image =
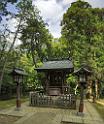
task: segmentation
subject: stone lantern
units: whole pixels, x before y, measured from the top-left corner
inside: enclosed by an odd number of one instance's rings
[[[78,114],[81,115],[83,115],[84,105],[84,89],[88,88],[87,87],[87,82],[88,76],[90,76],[92,72],[91,70],[90,70],[86,67],[82,66],[82,67],[75,71],[74,74],[78,76],[78,83],[80,84],[78,84],[81,90],[80,93],[80,101],[79,110]]]
[[[23,77],[27,75],[23,69],[17,68],[13,68],[12,72],[10,74],[12,75],[14,83],[16,83],[17,87],[17,92],[16,105],[17,110],[19,110],[21,107],[20,92],[21,83],[23,82]]]

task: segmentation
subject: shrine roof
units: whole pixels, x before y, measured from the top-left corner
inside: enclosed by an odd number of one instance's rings
[[[90,74],[92,74],[93,73],[91,69],[92,68],[84,67],[84,66],[80,68],[79,69],[74,71],[74,74],[79,75],[83,73]]]
[[[49,70],[58,69],[56,70],[61,69],[69,69],[73,68],[73,64],[71,60],[52,60],[54,61],[49,61],[43,62],[43,65],[35,69],[38,70]]]
[[[21,75],[27,76],[27,74],[23,69],[19,68],[14,68],[12,72],[9,74],[13,74],[16,75],[14,74]]]

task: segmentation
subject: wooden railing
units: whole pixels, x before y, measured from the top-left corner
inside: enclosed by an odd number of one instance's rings
[[[41,93],[33,92],[31,93],[30,94],[30,105],[33,106],[49,107],[53,107],[66,108],[70,108],[75,109],[76,107],[76,96],[72,94],[67,95],[53,96],[47,96]]]

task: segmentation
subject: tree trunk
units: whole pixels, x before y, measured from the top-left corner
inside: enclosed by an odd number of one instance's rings
[[[79,112],[83,113],[84,107],[84,90],[83,86],[81,86],[80,99]]]
[[[17,38],[20,27],[22,19],[22,17],[20,17],[20,20],[15,34],[13,41],[11,45],[5,58],[5,60],[3,64],[3,66],[0,77],[0,94],[1,92],[1,87],[4,74],[4,73],[8,59],[9,55],[13,48],[15,43],[16,39]]]
[[[34,57],[35,56],[34,53],[34,49],[35,51],[34,46],[34,42],[33,44],[34,38],[34,32],[31,37],[31,53],[34,65],[35,65],[36,68],[37,66],[36,61]]]
[[[31,53],[33,61],[34,64],[37,69],[37,66],[36,61],[34,55],[35,57],[34,50],[36,50],[38,54],[38,56],[42,62],[42,60],[41,53],[39,47],[40,49],[39,43],[40,45],[39,40],[36,35],[36,32],[34,30],[31,36]],[[35,39],[35,45],[33,42]],[[38,41],[38,42],[37,43],[37,41]]]

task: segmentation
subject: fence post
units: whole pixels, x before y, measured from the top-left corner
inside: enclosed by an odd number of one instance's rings
[[[30,92],[29,95],[29,104],[31,107],[32,103],[32,96],[33,92]]]

